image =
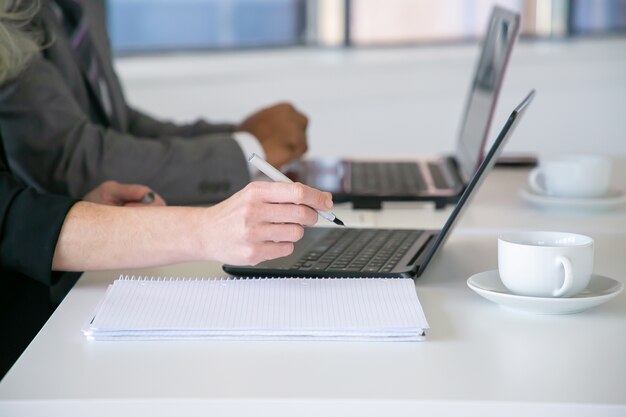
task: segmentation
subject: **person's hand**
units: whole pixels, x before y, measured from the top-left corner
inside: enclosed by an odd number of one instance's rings
[[[274,166],[279,167],[302,156],[308,150],[306,135],[308,120],[306,116],[299,112],[290,103],[280,103],[256,112],[244,120],[237,129],[253,134],[259,140],[265,152],[266,160]]]
[[[225,263],[253,265],[266,260],[286,256],[294,251],[294,243],[304,236],[304,226],[314,225],[318,219],[318,215],[314,209],[329,211],[332,207],[332,197],[330,193],[322,192],[299,183],[291,184],[285,183],[253,182],[228,199],[207,209],[207,215],[201,231],[201,247],[205,254],[210,254],[211,258]]]
[[[118,206],[166,206],[165,201],[159,195],[155,193],[148,187],[143,185],[127,184],[121,184],[115,181],[106,181],[91,191],[83,197],[84,201],[100,204]]]

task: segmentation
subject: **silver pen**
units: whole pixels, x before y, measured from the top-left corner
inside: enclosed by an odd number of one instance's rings
[[[294,182],[286,176],[281,172],[255,153],[253,153],[248,160],[251,163],[271,179],[277,182],[290,183]],[[344,226],[344,223],[340,220],[331,212],[325,211],[315,210],[320,216],[340,226]]]

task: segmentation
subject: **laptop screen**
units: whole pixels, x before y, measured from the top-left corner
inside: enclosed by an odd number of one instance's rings
[[[419,267],[417,274],[420,275],[426,267],[437,251],[443,244],[449,235],[464,210],[469,204],[475,193],[485,179],[488,173],[492,168],[506,143],[512,134],[528,106],[532,101],[535,95],[535,89],[531,91],[518,106],[514,109],[509,118],[479,165],[449,217],[425,256],[424,260]]]
[[[461,128],[455,156],[460,166],[460,170],[466,182],[471,177],[482,161],[487,137],[491,120],[495,107],[499,90],[503,79],[509,56],[516,38],[519,27],[519,15],[496,6],[491,15],[487,33],[484,40],[482,50],[469,95],[465,113]]]

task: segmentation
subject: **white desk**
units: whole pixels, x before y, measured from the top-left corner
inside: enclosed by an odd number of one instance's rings
[[[0,384],[0,416],[53,415],[57,416],[191,415],[282,416],[305,415],[369,416],[464,415],[491,416],[626,416],[626,292],[594,310],[568,316],[539,316],[509,312],[471,292],[464,282],[473,273],[496,268],[496,235],[492,231],[500,227],[536,227],[589,232],[596,240],[596,273],[626,281],[626,239],[623,211],[570,219],[540,212],[505,197],[518,191],[495,190],[513,179],[522,180],[523,173],[498,171],[488,181],[462,223],[424,275],[416,281],[418,293],[431,326],[425,343],[236,342],[88,342],[79,330],[117,273],[86,273]],[[133,272],[137,274],[191,276],[222,274],[217,263],[196,263]],[[369,216],[374,223],[409,227],[402,218],[408,210],[393,209]],[[434,213],[432,221],[443,214]]]

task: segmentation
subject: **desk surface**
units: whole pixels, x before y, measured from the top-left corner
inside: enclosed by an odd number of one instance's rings
[[[285,415],[418,415],[528,415],[609,416],[626,415],[626,325],[626,292],[603,305],[583,313],[564,316],[541,316],[507,311],[469,291],[465,280],[474,273],[496,268],[496,228],[545,228],[589,232],[596,240],[595,272],[626,282],[626,235],[623,211],[571,217],[539,212],[512,198],[518,192],[503,186],[524,179],[524,172],[498,171],[488,179],[463,222],[415,286],[431,326],[425,342],[411,343],[267,342],[88,342],[79,330],[118,272],[86,273],[0,384],[0,415],[153,415]],[[434,222],[445,215],[420,208],[425,216],[415,216],[415,209],[392,208],[376,214],[344,213],[380,225],[412,227],[403,219],[416,217]],[[139,271],[134,274],[193,276],[223,275],[218,265],[214,263],[193,263]]]

